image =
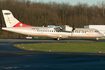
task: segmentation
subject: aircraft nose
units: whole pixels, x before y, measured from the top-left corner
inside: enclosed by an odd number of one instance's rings
[[[100,36],[103,37],[104,35],[100,33]]]

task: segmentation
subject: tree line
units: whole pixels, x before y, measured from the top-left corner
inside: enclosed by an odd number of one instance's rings
[[[104,25],[105,23],[105,5],[104,1],[99,3],[100,4],[89,6],[89,5],[85,3],[86,4],[79,3],[76,5],[71,5],[68,3],[61,3],[61,4],[54,2],[45,3],[41,2],[32,2],[29,0],[0,0],[0,28],[5,27],[5,24],[4,19],[2,14],[2,10],[10,10],[17,19],[21,22],[25,24],[36,26],[40,26],[55,25],[59,26],[62,25],[68,25],[72,26],[74,22],[75,27],[78,28],[83,28],[85,24],[86,25]],[[6,31],[3,31],[1,28],[0,31],[0,38],[24,38],[27,36],[19,34]]]

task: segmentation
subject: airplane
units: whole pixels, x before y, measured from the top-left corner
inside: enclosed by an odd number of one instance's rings
[[[60,40],[62,38],[70,38],[74,37],[87,38],[96,38],[96,40],[100,40],[98,39],[104,36],[104,35],[99,32],[99,31],[95,29],[91,29],[79,28],[74,28],[74,24],[73,23],[73,27],[68,26],[70,25],[59,26],[55,26],[51,25],[47,27],[37,27],[21,23],[21,22],[16,19],[13,15],[11,11],[7,10],[2,10],[3,16],[5,21],[6,27],[2,27],[3,30],[11,31],[12,32],[18,33],[30,36],[38,36],[39,37],[40,36],[45,37],[49,37],[53,38],[57,40]]]

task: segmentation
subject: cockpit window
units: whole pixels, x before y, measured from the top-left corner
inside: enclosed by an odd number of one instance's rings
[[[100,32],[97,30],[95,30],[95,32]]]

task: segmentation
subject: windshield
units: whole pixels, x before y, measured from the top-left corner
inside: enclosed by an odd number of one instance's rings
[[[95,32],[100,32],[97,30],[95,30]]]

